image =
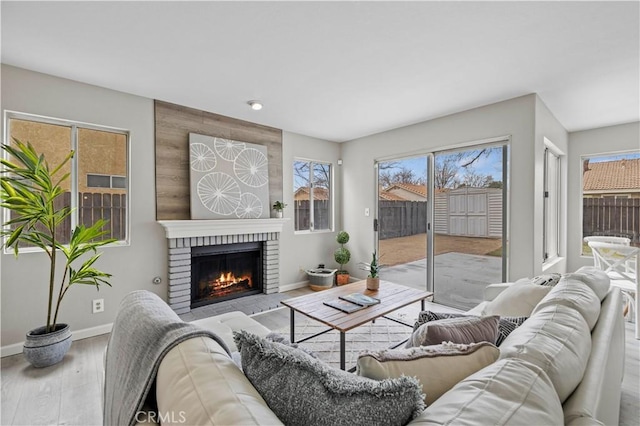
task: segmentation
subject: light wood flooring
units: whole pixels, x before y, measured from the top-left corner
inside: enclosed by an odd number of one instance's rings
[[[102,425],[101,393],[103,381],[102,372],[103,353],[108,339],[108,334],[74,342],[64,360],[58,365],[42,369],[31,368],[21,354],[0,359],[0,377],[2,394],[0,403],[1,425]],[[625,376],[622,385],[622,398],[620,410],[620,425],[638,426],[640,422],[640,341],[634,338],[634,325],[626,322],[626,351]],[[258,314],[254,318],[272,330],[281,329],[289,325],[289,316],[288,309],[277,309],[269,312]]]

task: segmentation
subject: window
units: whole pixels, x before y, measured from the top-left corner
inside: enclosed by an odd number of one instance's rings
[[[13,112],[6,112],[7,134],[7,143],[11,143],[13,138],[32,144],[39,153],[44,155],[50,166],[58,165],[72,149],[76,152],[72,161],[68,163],[60,175],[70,173],[70,178],[63,182],[64,194],[57,199],[60,206],[70,206],[74,212],[59,229],[59,234],[55,238],[64,243],[68,243],[72,229],[78,224],[91,225],[101,218],[108,220],[103,238],[115,238],[120,241],[126,241],[128,237],[128,158],[129,135],[127,131],[58,119],[54,119]]]
[[[98,188],[126,188],[126,178],[122,176],[113,176],[103,175],[87,174],[87,187]]]
[[[332,164],[302,160],[294,160],[293,168],[294,196],[294,211],[295,231],[322,231],[331,230],[332,202],[331,184],[332,180]]]
[[[543,262],[551,261],[560,256],[560,232],[561,168],[561,156],[558,152],[547,146],[544,155],[544,182],[543,205],[544,210],[543,221]]]
[[[626,153],[596,155],[582,158],[582,218],[583,238],[589,236],[610,236],[625,237],[631,239],[631,245],[640,246],[640,233],[638,217],[640,217],[640,150]],[[589,247],[583,241],[582,248],[582,255],[591,255]]]

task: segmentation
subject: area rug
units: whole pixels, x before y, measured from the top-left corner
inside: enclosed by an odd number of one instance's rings
[[[412,328],[384,318],[379,318],[373,323],[369,323],[354,329],[346,333],[345,357],[347,369],[355,366],[360,353],[367,351],[385,349],[404,341],[411,335]],[[339,369],[340,351],[340,333],[334,329],[326,333],[299,344],[299,347],[312,352],[320,359],[334,367]],[[295,337],[296,341],[328,329],[326,325],[296,314],[295,331]],[[289,338],[289,325],[275,331]],[[401,320],[409,322],[405,317]]]

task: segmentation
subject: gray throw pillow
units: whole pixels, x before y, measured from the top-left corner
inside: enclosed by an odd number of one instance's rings
[[[321,361],[297,349],[275,342],[271,342],[245,331],[234,332],[234,340],[241,353],[244,373],[278,418],[287,425],[311,425],[318,426],[343,424],[348,425],[404,425],[420,414],[425,408],[421,386],[417,379],[412,377],[403,377],[378,381],[365,378],[333,368]]]
[[[500,346],[503,341],[507,338],[509,334],[526,321],[529,317],[515,317],[503,316],[499,318],[498,331],[498,336],[495,343],[496,346]],[[433,312],[428,310],[420,312],[413,328],[414,331],[423,324],[430,321],[435,321],[443,319],[465,317],[472,316],[461,313],[449,313]]]
[[[413,333],[407,343],[406,347],[411,347],[435,345],[445,342],[464,344],[478,343],[484,341],[495,344],[498,336],[498,332],[499,316],[478,317],[470,316],[465,316],[428,322],[418,327]]]

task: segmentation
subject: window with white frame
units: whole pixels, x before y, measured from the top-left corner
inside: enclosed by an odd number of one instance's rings
[[[543,219],[543,262],[548,262],[553,260],[560,256],[561,200],[562,177],[561,170],[561,154],[547,145],[544,152],[544,182],[543,205],[544,210]]]
[[[99,219],[104,219],[108,222],[104,229],[107,233],[100,238],[114,238],[120,241],[128,240],[129,207],[128,196],[129,192],[128,181],[129,160],[128,156],[129,132],[124,130],[32,115],[6,111],[5,118],[7,129],[5,143],[10,144],[16,139],[34,146],[37,152],[43,155],[50,166],[58,166],[72,149],[76,153],[60,174],[70,173],[70,178],[61,183],[65,192],[56,201],[60,207],[67,206],[73,210],[72,214],[59,228],[59,234],[55,237],[64,244],[69,242],[71,230],[78,224],[91,225]]]
[[[591,255],[591,252],[583,237],[594,236],[612,236],[629,238],[632,246],[640,246],[640,230],[638,218],[640,214],[640,151],[632,151],[623,153],[604,153],[596,155],[582,157],[582,226],[583,232],[582,255]]]
[[[294,220],[295,231],[324,231],[332,229],[332,195],[331,191],[332,183],[332,165],[328,163],[296,159],[293,164]]]

